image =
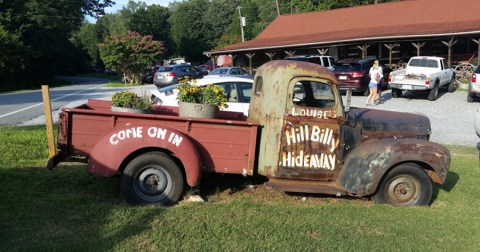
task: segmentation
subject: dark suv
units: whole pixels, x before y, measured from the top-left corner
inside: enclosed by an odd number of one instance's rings
[[[339,83],[340,90],[347,90],[351,88],[353,92],[359,92],[364,94],[365,96],[369,94],[369,90],[368,85],[370,81],[369,71],[373,64],[376,59],[374,58],[370,58],[368,59],[346,59],[340,60],[333,65],[333,71]],[[383,90],[388,86],[387,79],[388,81],[388,73],[391,71],[385,67],[381,62],[379,67],[382,67],[384,77],[382,82],[379,87]]]
[[[153,79],[153,83],[159,88],[179,83],[179,79],[187,76],[192,79],[202,78],[204,74],[197,68],[191,65],[183,64],[177,64],[179,65],[162,66],[156,71]]]

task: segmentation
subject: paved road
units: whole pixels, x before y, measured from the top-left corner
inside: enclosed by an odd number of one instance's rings
[[[88,99],[109,99],[116,92],[126,88],[112,88],[104,87],[108,80],[96,78],[70,77],[60,77],[66,79],[72,82],[72,85],[63,87],[51,88],[50,91],[51,105],[54,117],[59,115],[56,111],[65,106],[72,107],[83,103]],[[0,94],[0,125],[19,125],[30,124],[43,123],[44,118],[43,103],[41,90],[35,90],[33,91],[16,92],[14,93]],[[145,88],[153,88],[153,84],[152,87],[142,87]]]

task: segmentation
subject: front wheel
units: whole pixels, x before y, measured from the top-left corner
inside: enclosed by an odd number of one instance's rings
[[[431,180],[423,169],[417,165],[412,163],[407,163],[398,166],[389,172],[382,181],[380,186],[375,194],[372,198],[376,203],[387,203],[394,206],[403,207],[418,206],[429,205],[432,197],[433,189]]]
[[[448,92],[452,93],[453,92],[455,91],[455,77],[452,77],[452,78],[449,84],[448,85],[448,89],[447,87]]]
[[[438,96],[439,88],[438,83],[435,84],[435,85],[430,91],[428,95],[428,100],[433,101],[435,101],[436,100]]]
[[[122,193],[124,197],[129,204],[135,205],[156,204],[162,206],[167,206],[176,203],[182,194],[184,185],[182,173],[177,165],[172,159],[162,152],[148,152],[135,158],[127,165],[121,178],[120,184]]]

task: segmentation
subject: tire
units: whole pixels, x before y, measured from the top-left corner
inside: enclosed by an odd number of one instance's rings
[[[363,96],[368,96],[370,93],[370,89],[368,88],[363,92]]]
[[[161,152],[148,152],[135,158],[128,164],[123,173],[120,184],[122,193],[127,202],[132,205],[156,204],[162,206],[168,206],[177,202],[183,192],[184,182],[182,173],[176,163],[167,155]]]
[[[474,99],[470,92],[467,92],[467,102],[471,103],[474,102]]]
[[[455,91],[455,77],[452,77],[452,78],[449,84],[448,85],[448,89],[447,87],[448,92],[452,93],[453,92]]]
[[[439,82],[435,83],[435,85],[430,91],[428,95],[428,100],[431,101],[435,101],[438,97],[439,88],[438,83]]]
[[[372,199],[378,203],[386,203],[394,206],[401,207],[420,206],[429,205],[432,197],[433,189],[431,180],[423,169],[414,163],[406,163],[394,168],[387,174],[381,182],[381,184]]]
[[[402,93],[402,90],[396,88],[392,88],[391,91],[392,96],[393,98],[397,98],[401,97]]]

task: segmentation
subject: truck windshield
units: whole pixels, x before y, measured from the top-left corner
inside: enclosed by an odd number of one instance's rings
[[[437,60],[427,59],[422,59],[416,58],[418,59],[411,59],[409,66],[419,67],[434,68],[438,68],[438,62]]]
[[[294,89],[293,102],[298,106],[312,107],[325,108],[329,108],[335,106],[335,97],[331,85],[327,83],[316,82],[312,81],[300,81],[295,84]]]

